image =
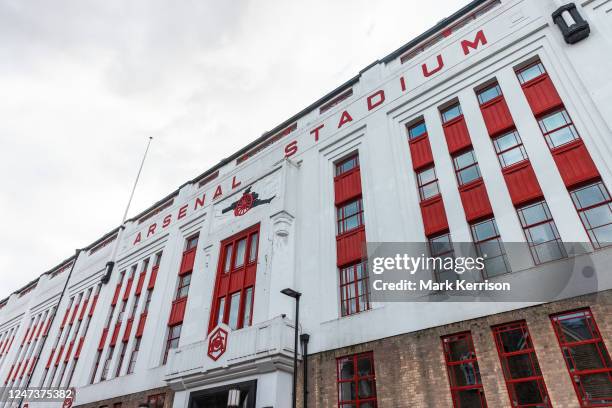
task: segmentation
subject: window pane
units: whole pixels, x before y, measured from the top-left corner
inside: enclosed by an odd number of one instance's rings
[[[491,219],[489,220],[472,225],[472,229],[474,233],[475,239],[477,241],[482,241],[493,237],[498,235],[497,228],[494,220]]]
[[[409,128],[409,137],[410,139],[414,139],[426,133],[427,131],[426,127],[425,122],[421,122],[415,125],[414,125]]]
[[[494,139],[494,143],[496,150],[498,153],[509,149],[522,143],[518,134],[516,131],[514,131],[501,136]]]
[[[527,157],[526,153],[523,146],[521,146],[505,152],[500,155],[500,161],[503,167],[507,167],[520,162],[526,159]]]
[[[232,246],[231,244],[230,244],[225,247],[224,272],[229,272],[231,267]]]
[[[601,182],[575,190],[571,193],[574,203],[579,210],[588,207],[610,200],[610,198],[605,188]]]
[[[466,169],[462,170],[458,173],[459,181],[460,184],[463,185],[480,178],[480,174],[478,166],[475,165]]]
[[[345,358],[347,359],[342,359],[339,361],[339,365],[340,369],[339,371],[341,380],[350,379],[352,379],[354,375],[354,366],[353,359],[351,358]]]
[[[547,142],[548,142],[550,148],[554,148],[570,142],[579,138],[578,134],[573,126],[569,126],[564,128],[563,128],[548,134]]]
[[[501,95],[501,90],[498,84],[495,84],[495,85],[483,90],[478,93],[478,99],[480,104],[483,104]]]
[[[236,245],[236,254],[234,262],[234,267],[236,268],[240,267],[244,265],[245,256],[246,252],[246,238],[242,238],[244,239],[239,240]]]
[[[519,211],[521,220],[523,227],[529,226],[537,223],[542,222],[550,218],[550,213],[549,213],[547,204],[545,202],[541,202],[536,204],[521,208]]]
[[[243,326],[249,326],[251,325],[252,303],[252,296],[253,288],[251,287],[245,290],[245,298],[243,322]]]
[[[255,261],[257,259],[258,243],[258,233],[251,234],[250,241],[249,258],[249,262]]]
[[[530,67],[525,68],[518,72],[518,76],[521,84],[522,84],[538,77],[546,72],[542,64],[540,62]]]
[[[534,380],[535,381],[527,381],[514,384],[512,388],[516,400],[520,405],[537,404],[545,402],[542,394],[541,394],[538,382]],[[549,405],[542,405],[543,408]]]
[[[222,323],[223,323],[223,319],[225,308],[225,297],[221,297],[218,302],[218,309],[217,320],[217,324]]]
[[[229,325],[231,329],[237,329],[238,325],[238,315],[240,303],[240,292],[235,292],[237,293],[231,294],[230,300]]]
[[[423,185],[431,182],[432,181],[436,180],[435,168],[429,168],[431,169],[424,170],[418,173],[418,177],[419,185]]]
[[[455,118],[460,116],[462,113],[461,108],[459,104],[457,104],[453,106],[444,110],[442,113],[443,122],[445,123]]]
[[[548,115],[539,120],[540,126],[543,132],[547,133],[570,123],[569,117],[565,110],[561,110]]]
[[[421,196],[421,200],[425,200],[438,195],[439,193],[439,189],[438,184],[439,183],[435,182],[420,188]]]
[[[455,165],[455,169],[458,170],[465,168],[477,162],[474,154],[473,150],[471,150],[467,152],[459,155],[454,158]]]

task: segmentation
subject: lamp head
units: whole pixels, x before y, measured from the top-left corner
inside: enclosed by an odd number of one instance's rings
[[[301,293],[290,288],[286,288],[282,290],[281,289],[281,293],[287,296],[297,299],[301,297]]]

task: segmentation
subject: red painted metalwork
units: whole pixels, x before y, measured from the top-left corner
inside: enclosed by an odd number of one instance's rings
[[[127,342],[129,339],[129,338],[133,324],[133,318],[129,318],[126,323],[126,327],[123,334],[122,339],[123,342]]]
[[[409,144],[412,161],[413,168],[415,171],[422,168],[427,166],[433,163],[433,157],[431,148],[427,133],[409,141]]]
[[[126,286],[122,299],[123,301],[127,301],[127,300],[129,297],[134,278],[133,279],[133,276],[127,280]]]
[[[485,103],[480,106],[484,121],[488,132],[491,137],[494,137],[514,127],[514,122],[504,97],[501,95]]]
[[[183,253],[180,268],[178,274],[181,276],[192,272],[195,260],[196,252],[196,247],[187,250]]]
[[[463,115],[462,115],[443,124],[443,128],[449,152],[452,154],[472,145],[465,120]]]
[[[141,314],[137,328],[135,335],[136,338],[138,338],[142,337],[144,330],[146,322],[147,317],[147,313],[146,312]]]
[[[184,316],[187,300],[187,296],[186,296],[173,301],[169,318],[168,326],[174,326],[178,324],[182,323]]]
[[[115,306],[117,303],[119,296],[121,288],[121,282],[120,282],[116,285],[115,290],[111,304],[113,306]]]
[[[593,161],[582,140],[580,139],[557,148],[552,151],[554,159],[566,187],[570,188],[582,183],[601,177]]]
[[[111,339],[109,344],[110,344],[111,347],[115,345],[117,341],[119,333],[121,326],[121,322],[117,322],[114,327]]]
[[[146,269],[139,274],[138,282],[137,280],[137,285],[135,291],[135,295],[139,295],[141,294],[144,283],[144,282],[146,275]]]
[[[367,254],[365,249],[366,237],[364,225],[336,237],[337,255],[337,265],[340,267],[366,258]]]
[[[538,116],[562,105],[563,104],[560,97],[557,92],[555,87],[547,73],[545,73],[527,82],[522,85],[524,93],[534,115]]]
[[[525,320],[492,327],[495,341],[512,407],[519,408],[540,407],[553,408],[546,387],[528,328]],[[523,389],[528,394],[522,394]],[[537,391],[537,395],[532,394]]]
[[[482,179],[479,179],[475,181],[462,186],[459,189],[462,202],[466,216],[467,221],[470,222],[489,216],[493,214],[492,208],[489,200],[486,188]]]
[[[159,268],[159,265],[156,265],[152,267],[151,274],[148,284],[147,289],[149,289],[149,290],[154,288],[158,272]]]
[[[449,228],[442,197],[438,196],[420,203],[421,210],[424,226],[426,236],[431,236]]]
[[[374,360],[372,351],[349,356],[341,357],[336,359],[337,377],[337,383],[338,407],[377,407],[377,402],[376,381]],[[360,390],[358,392],[350,390]]]
[[[551,321],[568,370],[569,375],[582,408],[612,406],[612,364],[606,347],[591,311],[589,308],[573,311],[565,312],[551,316]]]
[[[507,187],[514,205],[518,206],[522,204],[542,198],[543,194],[532,166],[528,159],[526,160],[505,168],[502,170]]]
[[[360,168],[358,167],[334,177],[335,204],[337,205],[359,196],[362,190],[361,183]]]

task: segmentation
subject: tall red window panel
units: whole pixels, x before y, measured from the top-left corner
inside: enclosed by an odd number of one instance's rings
[[[516,73],[525,95],[533,113],[537,116],[563,104],[551,80],[542,63],[538,60],[524,67],[517,70]]]
[[[221,322],[229,325],[233,329],[238,329],[252,325],[252,315],[256,277],[258,253],[259,231],[261,225],[257,224],[222,241],[220,250],[214,295],[212,300],[211,313],[209,320],[209,333]]]
[[[334,184],[335,198],[335,203],[338,204],[359,196],[362,190],[360,173],[359,158],[357,154],[355,154],[336,163],[335,170]]]
[[[608,352],[591,311],[589,308],[557,314],[550,317],[573,385],[579,400],[580,407],[607,407],[612,406],[612,363]]]
[[[453,156],[453,163],[457,179],[459,186],[459,190],[466,217],[469,222],[488,216],[492,214],[492,209],[484,183],[483,183],[477,160],[473,149],[469,149]]]
[[[179,275],[187,274],[192,272],[194,264],[196,254],[197,246],[199,235],[197,234],[187,239],[185,251],[183,253],[180,267],[179,271]]]
[[[609,193],[604,184],[600,180],[596,182],[570,191],[571,197],[586,231],[591,241],[595,248],[601,248],[612,244],[612,201]]]
[[[470,332],[444,336],[442,342],[452,397],[454,408],[486,408],[487,404],[481,378],[476,354]]]
[[[376,383],[373,352],[369,352],[343,357],[337,359],[337,372],[338,404],[338,408],[376,408],[377,404]]]
[[[553,151],[553,157],[557,165],[557,167],[566,187],[571,188],[577,185],[600,177],[599,173],[586,148],[582,140],[578,140],[558,148]]]
[[[552,407],[544,379],[541,372],[538,360],[528,328],[524,320],[493,327],[493,333],[512,407],[521,408],[533,407],[548,408]]]
[[[527,202],[536,200],[543,197],[543,194],[532,166],[530,162],[526,160],[511,166],[507,167],[502,170],[507,187],[512,201],[515,206],[518,206]]]
[[[367,261],[361,261],[354,264],[339,268],[340,274],[340,285],[341,309],[342,317],[370,309],[370,295],[367,268]]]
[[[471,142],[469,134],[462,111],[461,107],[459,103],[456,103],[440,110],[443,124],[443,129],[449,152],[453,154],[470,146]]]
[[[487,85],[483,87],[476,92],[485,124],[487,128],[488,134],[492,137],[496,136],[505,131],[514,127],[514,123],[508,107],[501,90],[500,85],[496,82]]]
[[[410,151],[414,170],[420,169],[426,166],[432,165],[433,159],[432,151],[428,137],[426,125],[422,119],[417,122],[407,126]]]
[[[544,200],[526,205],[517,209],[517,213],[532,255],[535,263],[539,264],[567,257],[567,253],[559,234],[555,223],[546,202]]]

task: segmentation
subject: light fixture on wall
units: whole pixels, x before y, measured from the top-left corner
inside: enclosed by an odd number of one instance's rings
[[[240,404],[240,398],[241,390],[237,388],[233,388],[229,390],[228,395],[227,407],[230,408],[238,408]]]
[[[588,37],[590,33],[590,27],[587,21],[586,22],[579,12],[574,3],[569,3],[560,7],[556,11],[552,13],[552,18],[554,22],[560,29],[564,37],[566,43],[573,44],[578,42]]]

